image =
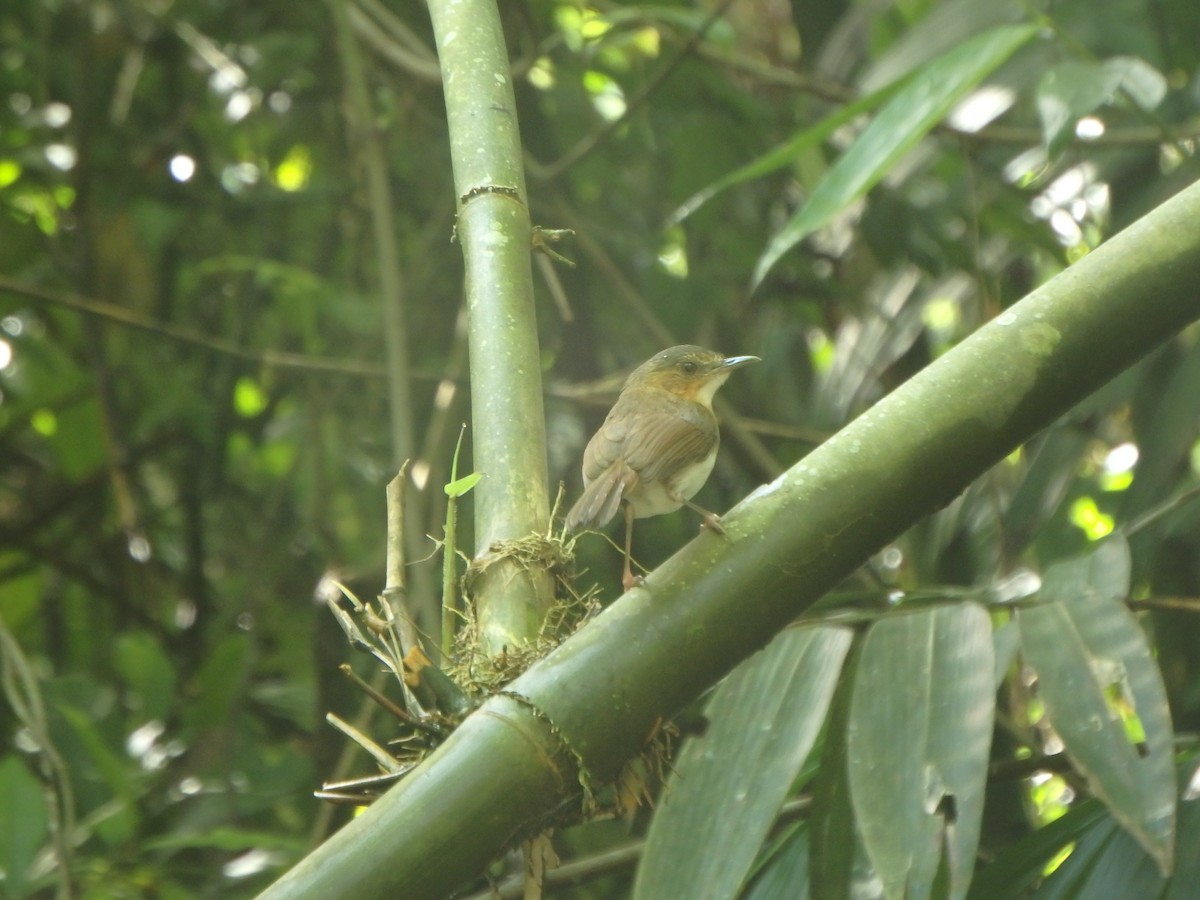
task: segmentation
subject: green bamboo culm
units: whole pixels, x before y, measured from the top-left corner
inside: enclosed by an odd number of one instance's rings
[[[548,531],[549,508],[544,417],[531,268],[531,230],[513,90],[505,42],[495,0],[433,0],[429,4],[442,72],[458,211],[456,232],[464,253],[472,414],[473,469],[484,476],[473,495],[475,518],[475,570],[472,597],[483,652],[495,655],[535,639],[553,600],[553,581],[544,568],[524,565],[495,553],[497,546]]]

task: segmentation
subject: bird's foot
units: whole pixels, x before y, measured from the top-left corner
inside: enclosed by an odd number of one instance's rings
[[[634,575],[631,571],[627,570],[623,573],[622,580],[623,591],[627,592],[631,590],[635,587],[641,587],[644,583],[644,577],[640,575]]]
[[[725,535],[725,531],[721,523],[720,517],[715,513],[705,509],[690,501],[684,500],[683,502],[700,516],[702,520],[702,527],[720,535]]]

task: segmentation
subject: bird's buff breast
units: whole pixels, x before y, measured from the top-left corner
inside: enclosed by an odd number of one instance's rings
[[[675,473],[666,484],[661,481],[640,484],[626,499],[633,507],[635,518],[651,517],[676,511],[697,493],[707,480],[714,466],[719,447],[715,446],[705,458]]]

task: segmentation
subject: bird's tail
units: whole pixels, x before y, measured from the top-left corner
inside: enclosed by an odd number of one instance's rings
[[[610,521],[617,511],[623,498],[637,485],[638,474],[622,461],[617,461],[584,488],[584,492],[571,508],[566,517],[566,528],[570,531],[600,527]]]

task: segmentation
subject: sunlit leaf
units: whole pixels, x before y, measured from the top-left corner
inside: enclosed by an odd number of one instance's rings
[[[22,169],[19,163],[11,159],[0,159],[0,189],[7,187],[19,179],[21,175]]]
[[[243,377],[237,380],[234,391],[234,407],[238,414],[245,418],[252,418],[261,414],[267,407],[269,400],[266,393],[258,382],[248,377]]]

